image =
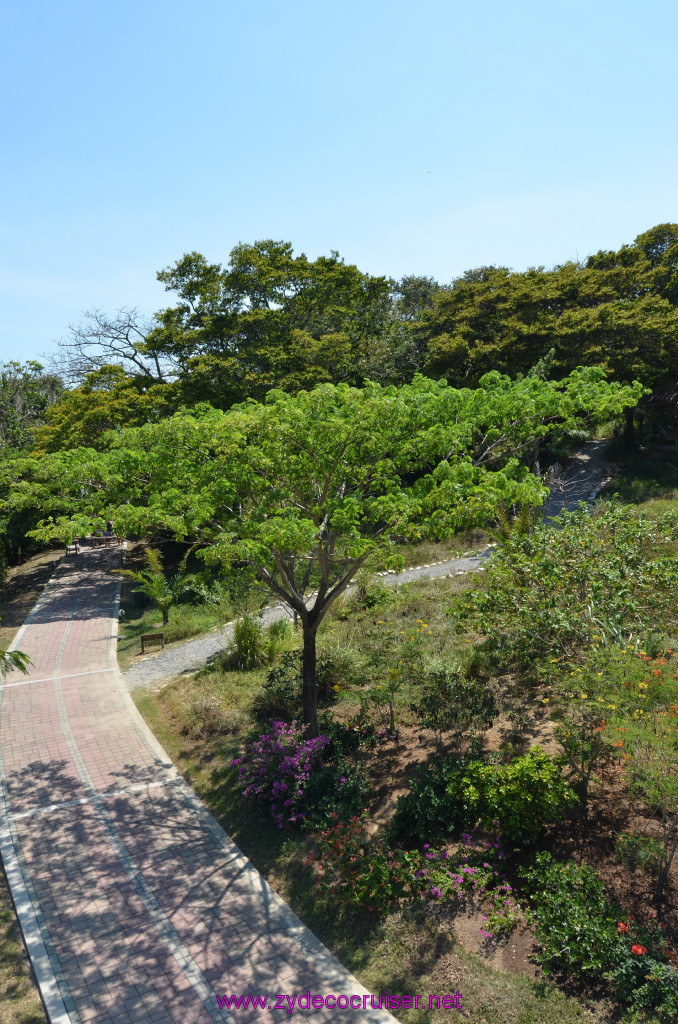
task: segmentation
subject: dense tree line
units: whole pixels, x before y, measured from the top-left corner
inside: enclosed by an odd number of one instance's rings
[[[664,223],[646,232],[616,252],[599,252],[582,262],[516,272],[496,266],[478,268],[443,286],[428,277],[409,276],[397,281],[365,274],[335,253],[314,260],[294,252],[289,243],[268,240],[234,247],[226,265],[211,263],[199,253],[189,253],[157,275],[175,301],[146,321],[136,310],[123,308],[111,316],[95,309],[61,344],[57,372],[48,373],[37,364],[8,363],[0,371],[0,528],[10,561],[25,553],[25,533],[36,520],[24,482],[33,470],[25,461],[27,454],[104,447],[106,431],[159,422],[183,408],[213,407],[224,411],[246,400],[262,401],[273,387],[292,394],[324,384],[361,386],[368,380],[384,386],[411,383],[419,373],[459,388],[477,387],[484,374],[494,370],[514,377],[538,370],[558,381],[579,365],[599,366],[619,382],[639,380],[653,389],[678,377],[678,225]]]
[[[494,266],[477,268],[444,286],[427,277],[410,276],[397,281],[365,274],[335,253],[313,260],[294,254],[291,244],[268,240],[234,247],[227,266],[211,263],[199,253],[189,253],[157,275],[176,301],[146,323],[135,310],[123,309],[110,318],[97,309],[61,345],[62,376],[73,386],[47,414],[47,426],[38,433],[37,446],[47,452],[94,442],[109,428],[154,421],[178,409],[204,403],[223,410],[250,398],[261,401],[272,387],[292,393],[324,383],[360,385],[367,379],[383,384],[410,383],[417,372],[462,387],[474,387],[492,369],[513,376],[526,373],[552,350],[548,373],[559,379],[579,365],[599,365],[619,381],[641,380],[652,388],[678,376],[678,225],[664,224],[649,230],[616,252],[599,252],[583,262],[517,272]]]

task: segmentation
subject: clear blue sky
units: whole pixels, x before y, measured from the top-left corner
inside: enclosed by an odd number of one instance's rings
[[[84,309],[137,305],[150,314],[171,299],[155,280],[155,272],[193,249],[224,263],[234,243],[265,238],[285,239],[312,257],[337,249],[349,262],[377,275],[427,274],[445,282],[469,267],[497,262],[517,268],[557,263],[621,244],[657,223],[678,220],[678,154],[676,66],[678,7],[674,0],[490,0],[480,4],[450,0],[193,0],[120,0],[107,4],[70,0],[17,3],[5,5],[0,46],[2,129],[0,252],[0,360],[47,354]]]

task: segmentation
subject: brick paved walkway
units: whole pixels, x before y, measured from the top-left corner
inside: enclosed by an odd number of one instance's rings
[[[12,894],[51,1024],[127,1024],[274,1021],[290,1018],[285,1009],[220,1009],[215,994],[316,993],[366,996],[365,990],[294,916],[218,825],[177,772],[140,717],[120,678],[115,653],[120,582],[109,570],[120,563],[119,549],[85,550],[62,565],[12,644],[34,660],[29,678],[13,672],[0,687],[0,846]],[[393,1023],[389,1013],[372,1009],[366,997],[367,1009],[311,1010],[313,1021]]]

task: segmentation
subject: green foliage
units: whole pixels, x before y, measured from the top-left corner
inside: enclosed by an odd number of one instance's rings
[[[368,840],[361,819],[355,816],[347,822],[338,821],[322,832],[317,839],[319,848],[318,865],[321,882],[343,904],[354,909],[384,915],[393,901],[417,895],[420,888],[416,874],[421,865],[421,857],[418,853],[390,849],[377,835]]]
[[[224,664],[237,669],[250,669],[259,667],[268,661],[268,646],[266,642],[265,633],[260,621],[252,615],[246,614],[234,622],[233,633],[233,638],[223,658]]]
[[[337,821],[348,821],[353,817],[361,813],[369,799],[370,791],[370,782],[365,769],[345,756],[338,756],[313,771],[305,788],[305,799],[308,808],[306,826],[314,831],[329,828]]]
[[[620,833],[615,840],[615,856],[618,863],[622,863],[633,873],[639,868],[650,871],[653,875],[657,875],[662,864],[664,852],[663,845],[651,836],[638,832]]]
[[[259,719],[274,718],[290,721],[300,716],[302,709],[302,655],[298,649],[283,652],[279,663],[271,669],[261,690],[254,699],[253,711]],[[338,691],[347,685],[353,668],[350,654],[333,651],[321,651],[317,660],[316,687],[319,703],[326,703],[334,699]]]
[[[153,605],[159,609],[162,615],[163,625],[167,625],[169,618],[169,611],[175,605],[187,586],[186,574],[166,575],[163,569],[162,557],[157,549],[149,548],[145,554],[147,570],[114,570],[137,584],[133,591],[143,595],[150,600]]]
[[[388,827],[388,835],[405,843],[440,842],[451,836],[459,836],[464,831],[474,827],[478,819],[478,802],[475,795],[462,792],[460,782],[470,762],[437,758],[419,766],[409,782],[412,791],[398,799],[395,812]]]
[[[14,361],[0,364],[0,454],[5,458],[9,452],[16,452],[30,448],[33,442],[35,429],[43,423],[48,411],[64,390],[63,382],[57,375],[45,372],[41,364],[32,359],[24,364]]]
[[[424,676],[414,708],[423,726],[434,730],[437,734],[450,733],[459,747],[463,737],[467,736],[473,745],[480,735],[491,726],[498,713],[496,700],[486,680],[457,670],[440,668],[429,670]]]
[[[641,799],[660,821],[660,833],[658,839],[660,854],[657,864],[657,882],[655,892],[655,900],[659,906],[662,900],[666,881],[678,848],[678,702],[666,710],[653,715],[644,714],[641,710],[623,726],[623,741],[618,741],[620,752],[624,758],[625,774],[631,793]]]
[[[299,717],[302,708],[301,669],[301,660],[298,650],[284,652],[279,664],[271,669],[261,690],[255,697],[253,703],[253,712],[259,720],[271,718],[291,721]]]
[[[4,679],[5,675],[12,670],[18,670],[25,674],[28,674],[28,668],[32,663],[31,659],[26,655],[19,651],[6,651],[0,648],[0,680]]]
[[[678,1012],[678,976],[670,964],[663,932],[655,921],[637,922],[628,917],[617,904],[608,900],[603,884],[595,873],[585,865],[579,866],[571,861],[564,865],[557,863],[546,853],[540,853],[530,867],[520,871],[531,899],[540,947],[539,957],[546,968],[558,969],[580,982],[591,983],[609,982],[616,1001],[634,1011],[655,1013],[653,1019],[671,1024]]]
[[[678,224],[661,225],[646,234],[673,240],[663,245],[660,261],[648,258],[643,234],[616,253],[598,253],[583,264],[569,262],[549,270],[535,268],[515,273],[504,267],[486,267],[468,272],[449,287],[437,291],[416,332],[427,356],[426,372],[434,376],[444,374],[453,384],[476,384],[489,369],[526,374],[549,350],[554,349],[550,371],[554,377],[568,372],[577,365],[601,365],[619,380],[640,379],[652,386],[664,378],[676,377],[678,325],[676,261]]]
[[[250,403],[224,413],[204,408],[110,435],[110,450],[100,453],[82,449],[41,461],[41,472],[58,481],[62,497],[73,504],[68,514],[44,523],[39,538],[47,541],[72,529],[73,513],[113,519],[121,532],[140,535],[163,527],[180,540],[192,537],[214,564],[247,564],[269,590],[299,614],[304,638],[304,719],[317,732],[314,647],[317,629],[329,608],[364,564],[397,537],[442,536],[492,517],[499,502],[539,504],[544,493],[540,481],[518,462],[517,454],[528,440],[559,430],[568,430],[589,416],[610,415],[637,401],[642,389],[608,384],[600,372],[589,367],[557,383],[533,378],[515,381],[491,372],[476,391],[450,389],[445,382],[420,378],[398,389],[370,383],[363,390],[327,385],[294,396],[272,391],[264,404]]]
[[[506,841],[517,847],[528,845],[535,840],[547,825],[557,821],[572,803],[572,793],[562,778],[560,765],[541,750],[535,749],[505,765],[496,765],[477,760],[437,760],[421,767],[412,783],[412,791],[399,799],[389,832],[402,839],[438,841],[449,836],[458,836],[464,831],[471,831],[479,821],[486,827],[497,827]]]
[[[556,525],[539,527],[527,536],[514,536],[499,550],[484,574],[483,587],[464,596],[455,614],[490,638],[486,644],[510,667],[530,667],[536,658],[573,658],[596,641],[626,644],[646,634],[648,621],[661,621],[667,629],[675,618],[675,589],[678,582],[678,558],[667,552],[667,543],[678,537],[678,519],[674,512],[652,519],[629,508],[605,506],[592,517],[585,508],[560,514]]]

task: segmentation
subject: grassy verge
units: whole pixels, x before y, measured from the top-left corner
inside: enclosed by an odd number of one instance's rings
[[[174,762],[228,832],[254,864],[308,926],[371,991],[425,995],[418,1010],[399,1011],[396,1016],[409,1024],[432,1024],[458,1018],[458,1010],[428,1009],[428,996],[460,991],[464,1015],[479,1024],[582,1024],[598,1017],[551,985],[520,974],[496,970],[455,939],[453,922],[439,921],[422,911],[404,910],[380,922],[329,907],[319,895],[306,859],[310,848],[306,835],[282,832],[240,800],[230,762],[237,755],[247,726],[244,722],[230,734],[200,738],[191,736],[191,718],[187,711],[192,697],[206,686],[220,695],[223,705],[244,715],[265,674],[261,670],[248,673],[207,673],[184,683],[177,681],[158,693],[140,692],[134,696],[138,707]]]
[[[46,1018],[22,939],[3,871],[0,875],[0,1024],[48,1024]]]

